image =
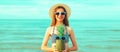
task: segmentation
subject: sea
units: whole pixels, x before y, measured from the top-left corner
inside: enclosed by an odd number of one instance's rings
[[[49,19],[0,19],[0,52],[44,52],[41,49],[41,45],[44,38],[45,33],[46,29],[50,26],[51,22],[51,20]],[[89,20],[75,19],[69,19],[69,24],[72,29],[73,29],[75,38],[77,43],[78,49],[77,51],[72,51],[75,52],[120,52],[120,20],[91,20],[87,19]],[[48,43],[48,47],[51,47],[51,40],[49,40]],[[71,39],[68,44],[69,44],[69,48],[70,47],[72,46]]]

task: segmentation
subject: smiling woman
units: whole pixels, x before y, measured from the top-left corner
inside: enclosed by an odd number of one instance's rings
[[[51,19],[52,17],[52,22],[50,27],[48,27],[43,41],[41,48],[42,50],[46,51],[50,52],[48,51],[55,52],[65,52],[74,51],[78,49],[77,46],[76,40],[74,34],[73,30],[72,29],[69,25],[68,20],[68,16],[69,18],[71,11],[70,13],[70,9],[67,5],[63,4],[56,4],[52,7],[51,8],[49,12],[50,14]],[[52,47],[50,48],[46,45],[49,43],[47,43],[50,38],[51,36],[52,43]],[[69,38],[70,38],[72,43],[72,47],[69,47],[68,42],[69,42]]]

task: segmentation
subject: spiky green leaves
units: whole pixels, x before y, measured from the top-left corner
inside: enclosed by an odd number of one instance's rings
[[[58,27],[57,25],[58,35],[60,38],[64,35],[64,25],[59,25]]]

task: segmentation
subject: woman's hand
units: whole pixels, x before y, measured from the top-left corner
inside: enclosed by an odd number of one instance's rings
[[[48,48],[48,51],[46,52],[55,52],[58,51],[54,48]]]
[[[69,48],[68,43],[65,43],[65,47],[66,47],[64,52],[70,52]]]
[[[71,51],[67,48],[67,50],[66,48],[64,52],[69,52]]]

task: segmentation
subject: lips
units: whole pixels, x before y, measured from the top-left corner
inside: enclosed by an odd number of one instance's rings
[[[58,17],[58,19],[62,19],[62,17]]]

